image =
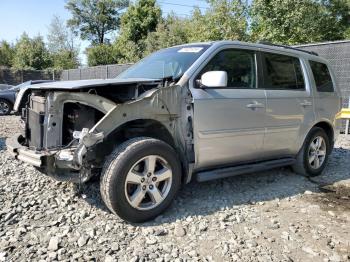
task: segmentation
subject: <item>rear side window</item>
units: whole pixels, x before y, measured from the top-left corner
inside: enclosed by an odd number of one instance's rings
[[[316,86],[318,92],[334,92],[334,89],[332,79],[328,68],[326,64],[318,62],[313,61],[309,61],[310,63]]]
[[[276,90],[305,90],[305,85],[302,71],[300,61],[298,58],[284,55],[269,53],[262,53],[263,73],[263,88],[267,89]]]

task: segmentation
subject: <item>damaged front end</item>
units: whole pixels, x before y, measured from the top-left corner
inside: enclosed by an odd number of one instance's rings
[[[45,173],[63,180],[87,180],[91,175],[91,171],[87,172],[81,172],[84,167],[84,158],[87,148],[103,140],[103,133],[90,133],[89,130],[97,124],[107,112],[115,108],[116,103],[105,98],[84,92],[70,92],[33,90],[28,98],[29,102],[26,107],[22,109],[22,119],[24,126],[23,132],[8,140],[7,145],[9,151],[20,160],[30,163]]]
[[[191,156],[192,144],[190,133],[192,129],[190,121],[191,113],[186,104],[191,100],[188,90],[175,85],[164,86],[164,82],[156,81],[151,82],[101,85],[92,87],[65,90],[61,89],[40,88],[28,90],[19,97],[22,101],[16,101],[17,104],[24,104],[22,111],[23,132],[11,138],[6,141],[8,151],[19,160],[26,162],[36,167],[42,172],[60,180],[76,182],[85,182],[95,174],[100,172],[105,158],[113,149],[117,145],[129,138],[140,135],[152,135],[157,132],[164,134],[162,138],[168,142],[174,144],[183,156]]]

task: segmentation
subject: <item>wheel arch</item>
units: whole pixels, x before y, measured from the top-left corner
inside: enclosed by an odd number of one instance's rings
[[[0,100],[3,100],[7,102],[13,107],[14,103],[9,99],[4,97],[0,97]]]
[[[98,144],[99,148],[108,149],[103,153],[103,157],[105,157],[112,152],[115,146],[124,142],[131,139],[138,137],[148,137],[161,140],[171,146],[176,152],[182,168],[182,181],[185,182],[188,176],[187,171],[186,164],[187,162],[185,156],[181,153],[181,149],[177,145],[175,137],[171,133],[164,123],[154,119],[133,119],[117,127],[106,137],[102,143]]]
[[[329,121],[325,120],[321,120],[317,122],[309,128],[308,132],[306,132],[304,136],[301,144],[299,150],[301,149],[304,144],[306,139],[310,132],[314,127],[318,127],[322,129],[326,132],[327,135],[331,144],[331,150],[333,149],[334,143],[334,139],[335,135],[333,126]]]
[[[324,130],[326,133],[329,139],[329,141],[331,144],[331,150],[333,149],[334,143],[334,129],[332,125],[329,122],[325,121],[321,121],[319,122],[312,127],[318,127]]]
[[[143,119],[134,119],[124,123],[116,128],[106,137],[105,141],[108,142],[119,142],[119,141],[123,142],[130,139],[137,137],[144,136],[153,138],[158,139],[165,142],[171,146],[175,148],[175,142],[174,138],[170,132],[165,125],[161,122],[157,120],[153,119]]]

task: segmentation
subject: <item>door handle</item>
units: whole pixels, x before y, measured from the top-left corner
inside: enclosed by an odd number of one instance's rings
[[[256,108],[263,108],[265,107],[264,104],[256,102],[255,100],[254,102],[246,105],[247,108],[255,109]]]
[[[312,106],[312,102],[305,100],[299,104],[304,107],[308,106]]]

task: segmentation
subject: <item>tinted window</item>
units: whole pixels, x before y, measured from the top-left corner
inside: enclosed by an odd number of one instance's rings
[[[256,79],[255,66],[255,52],[247,50],[242,50],[230,49],[228,50],[224,50],[215,55],[211,61],[207,64],[200,74],[200,76],[204,73],[210,71],[226,71],[228,75],[228,82],[227,86],[230,88],[255,88]]]
[[[310,65],[312,70],[315,81],[316,87],[318,92],[333,92],[334,90],[332,80],[327,65],[325,64],[313,61],[310,61]]]
[[[305,89],[305,85],[304,81],[300,62],[298,58],[283,55],[268,53],[263,53],[262,56],[264,76],[264,89],[291,90],[300,90]]]

